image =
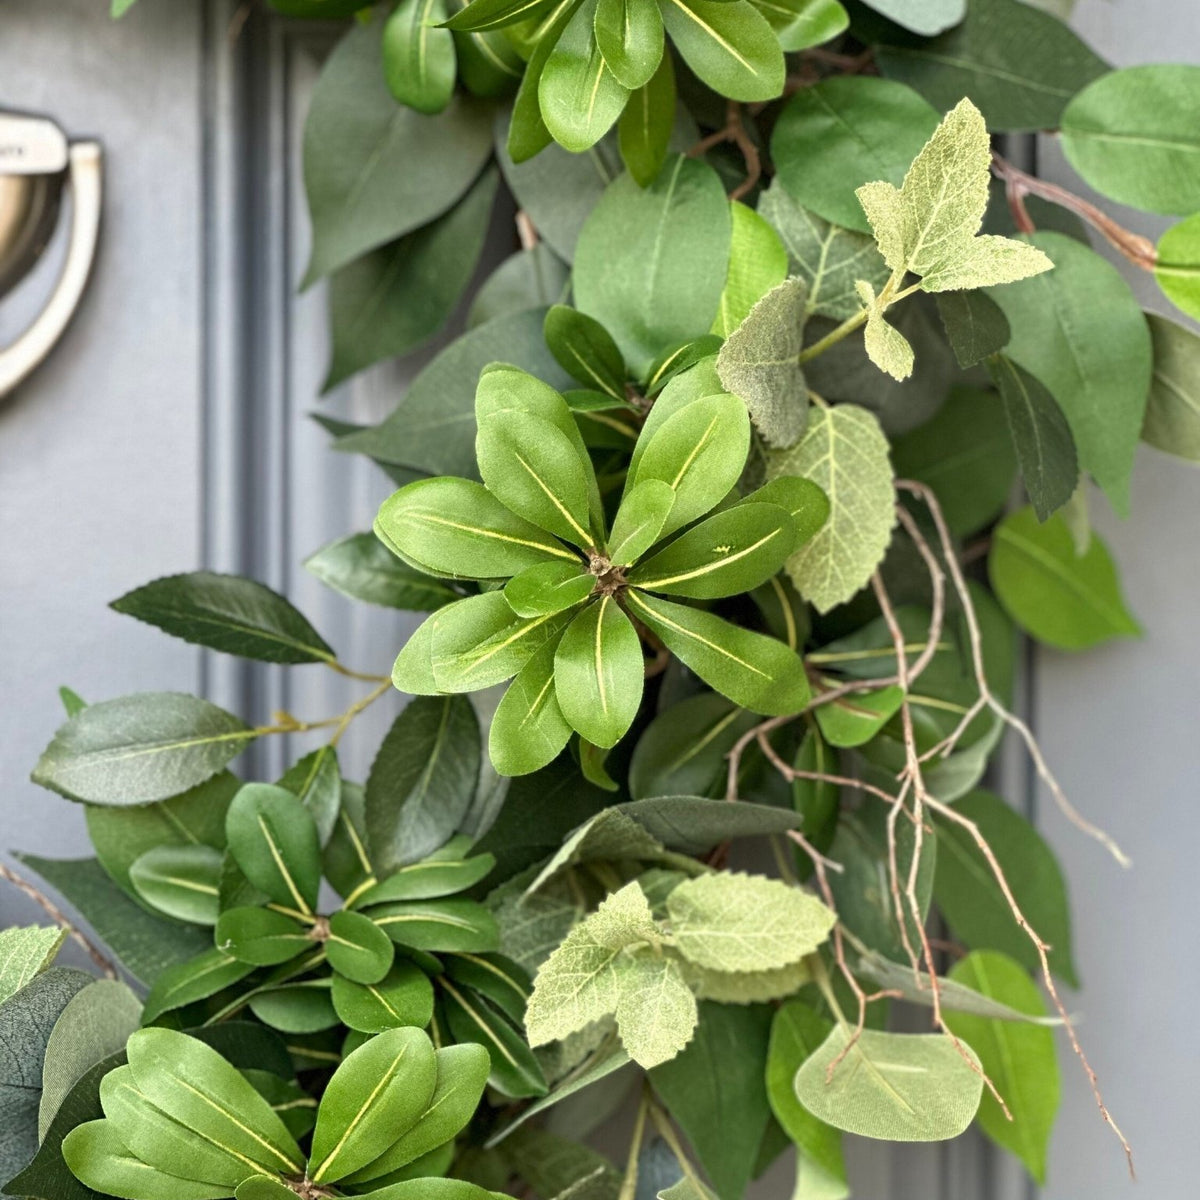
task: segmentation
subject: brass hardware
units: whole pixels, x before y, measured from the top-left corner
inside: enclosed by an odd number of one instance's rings
[[[10,346],[0,347],[0,399],[12,391],[45,360],[69,324],[88,282],[98,239],[102,201],[102,150],[95,141],[69,142],[58,126],[47,118],[0,112],[0,298],[14,290],[36,265],[56,230],[65,196],[69,195],[71,214],[67,253],[53,292],[32,324]]]

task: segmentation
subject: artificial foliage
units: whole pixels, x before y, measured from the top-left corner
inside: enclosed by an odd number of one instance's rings
[[[786,1151],[795,1160],[795,1200],[848,1197],[845,1133],[900,1142],[942,1141],[975,1127],[1044,1181],[1063,1058],[1084,1071],[1120,1148],[1132,1154],[1103,1100],[1072,1014],[1083,1006],[1065,875],[1043,836],[992,785],[999,747],[1015,741],[1064,815],[1123,862],[1012,706],[1018,635],[1073,653],[1141,633],[1088,505],[1127,512],[1137,445],[1200,461],[1200,174],[1200,67],[1109,68],[1057,15],[1019,0],[270,0],[278,17],[345,19],[313,92],[303,140],[312,252],[302,286],[328,282],[332,389],[361,370],[443,339],[383,420],[367,427],[320,415],[337,448],[380,466],[376,523],[312,551],[305,566],[348,601],[398,610],[408,635],[352,667],[286,597],[256,581],[199,570],[132,587],[112,608],[170,636],[284,671],[337,672],[353,699],[333,716],[231,712],[182,692],[85,699],[64,687],[65,719],[35,765],[33,780],[83,809],[95,857],[69,862],[21,856],[28,878],[2,869],[62,926],[0,932],[0,1172],[5,1194],[46,1200],[323,1197],[735,1200]],[[1052,185],[1026,169],[1032,130],[1058,139],[1081,187]],[[346,750],[345,732],[374,705],[395,715],[371,763]],[[284,739],[291,765],[278,779],[230,769],[261,740]],[[511,255],[475,284],[493,214],[516,210]],[[620,1164],[594,1149],[592,1134],[618,1110],[634,1116]],[[1173,218],[1157,246],[1121,225],[1118,204]],[[68,930],[105,977],[55,963]],[[1162,311],[1143,313],[1128,271],[1154,276]],[[92,932],[41,893],[38,876]]]

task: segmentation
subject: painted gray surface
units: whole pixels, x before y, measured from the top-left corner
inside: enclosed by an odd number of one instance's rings
[[[82,313],[51,363],[0,411],[0,705],[0,845],[67,857],[88,850],[79,811],[28,783],[28,767],[61,718],[54,688],[67,682],[91,700],[135,690],[196,688],[259,721],[281,705],[307,718],[340,711],[357,688],[317,666],[286,672],[201,654],[105,609],[104,602],[154,575],[203,565],[250,573],[292,594],[352,667],[384,670],[412,620],[346,603],[306,575],[299,560],[332,537],[367,526],[389,483],[370,465],[326,452],[324,434],[302,415],[315,407],[327,351],[322,293],[294,294],[309,241],[299,178],[299,139],[306,98],[329,38],[322,29],[253,20],[230,40],[235,0],[143,0],[118,27],[108,23],[101,0],[5,0],[0,25],[0,104],[51,112],[72,132],[101,135],[108,152],[109,204],[100,263]],[[1075,892],[1088,1044],[1112,1105],[1134,1142],[1147,1195],[1184,1200],[1200,1165],[1194,1128],[1198,1110],[1189,1078],[1200,1065],[1189,1002],[1200,986],[1187,900],[1200,748],[1195,734],[1200,656],[1192,599],[1200,585],[1194,514],[1200,510],[1200,474],[1147,451],[1137,467],[1134,517],[1120,526],[1097,504],[1097,523],[1118,554],[1148,638],[1079,658],[1037,656],[1032,708],[1049,753],[1072,795],[1131,850],[1136,870],[1126,875],[1040,803],[1044,827],[1061,851]],[[868,1200],[1018,1200],[1031,1194],[1010,1161],[967,1138],[949,1147],[854,1147],[856,1194]],[[1077,21],[1101,53],[1121,63],[1200,54],[1200,10],[1179,0],[1084,0]],[[1081,1078],[1064,1055],[1066,1097],[1052,1162],[1051,1200],[1102,1200],[1130,1194],[1117,1149],[1100,1124]],[[383,366],[321,403],[351,420],[375,420],[393,406],[408,373]],[[348,769],[359,776],[399,701],[390,697],[345,740]],[[301,746],[273,743],[247,762],[251,772],[269,779]],[[786,1162],[756,1189],[756,1200],[784,1200],[792,1191]],[[27,905],[1,890],[0,923],[30,916]],[[1043,139],[1042,170],[1067,179],[1052,142]],[[0,338],[16,325],[16,305],[0,304]],[[1149,982],[1165,961],[1175,964],[1170,988]],[[498,224],[492,252],[506,253],[512,233]],[[1155,764],[1154,787],[1143,782],[1147,762]]]

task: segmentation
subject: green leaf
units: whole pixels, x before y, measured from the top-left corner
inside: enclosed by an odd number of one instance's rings
[[[495,864],[495,858],[489,854],[475,855],[466,859],[441,857],[450,849],[447,845],[439,854],[400,868],[364,893],[356,902],[356,908],[378,903],[415,899],[431,899],[466,891],[488,875]]]
[[[545,242],[539,241],[534,247],[517,251],[499,265],[488,277],[473,297],[467,316],[467,328],[472,329],[493,319],[536,308],[541,309],[564,302],[568,289],[568,268]]]
[[[1060,1083],[1052,1030],[1035,1025],[988,1019],[963,1013],[947,1014],[947,1025],[952,1033],[969,1043],[979,1056],[982,1067],[1008,1105],[1011,1121],[990,1093],[983,1095],[978,1116],[979,1125],[991,1140],[1016,1154],[1039,1184],[1045,1182],[1047,1148],[1060,1098]],[[1033,1015],[1043,1015],[1047,1009],[1038,988],[1015,962],[995,952],[975,952],[958,961],[949,973],[948,979],[972,988],[987,997]]]
[[[839,787],[828,782],[797,777],[792,781],[792,805],[801,818],[800,829],[807,840],[820,852],[827,851],[833,839],[839,814]],[[810,726],[805,732],[795,753],[793,763],[798,770],[823,774],[839,774],[838,754],[822,739],[818,728]],[[795,855],[799,877],[804,880],[813,874],[814,864],[806,852],[797,847]]]
[[[1155,277],[1164,294],[1176,307],[1193,318],[1200,319],[1200,215],[1194,215],[1168,228],[1160,240],[1157,249],[1157,261],[1154,267]]]
[[[1082,650],[1112,638],[1140,636],[1141,628],[1125,606],[1116,569],[1105,543],[1095,534],[1085,555],[1077,555],[1071,534],[1060,514],[1039,525],[1033,510],[1028,507],[1012,514],[996,529],[988,562],[991,582],[1005,609],[1022,628],[1043,643],[1065,650]]]
[[[165,1013],[217,994],[225,988],[243,979],[254,970],[254,964],[242,962],[224,951],[212,948],[195,957],[168,967],[158,974],[146,998],[142,1020],[149,1025]]]
[[[314,90],[304,130],[304,181],[313,227],[312,254],[304,283],[308,284],[381,245],[425,225],[449,209],[475,180],[491,152],[490,109],[465,98],[458,98],[434,118],[396,104],[385,79],[379,23],[355,26],[346,34],[327,61]],[[421,150],[435,144],[440,152],[432,158]]]
[[[349,1028],[369,1034],[406,1026],[425,1027],[433,1014],[433,989],[426,975],[411,963],[400,961],[394,964],[383,979],[371,984],[355,983],[338,973],[332,980],[332,1001],[338,1017]]]
[[[215,939],[217,950],[244,963],[260,966],[287,962],[314,946],[314,940],[304,926],[285,914],[263,907],[243,906],[229,909],[220,915],[216,924]]]
[[[780,183],[795,200],[833,224],[866,233],[870,228],[852,193],[863,184],[877,179],[897,185],[939,121],[935,110],[911,89],[891,81],[862,76],[833,77],[801,91],[788,102],[774,128],[770,147]],[[812,170],[812,163],[821,162],[822,170]]]
[[[951,532],[957,537],[964,537],[992,523],[1004,511],[1018,466],[1004,405],[997,403],[994,393],[959,385],[933,419],[893,442],[893,463],[898,477],[919,480],[934,489]]]
[[[379,749],[366,783],[365,822],[374,865],[384,875],[407,863],[415,862],[442,845],[457,829],[473,799],[479,774],[481,748],[478,721],[470,701],[457,696],[415,698],[397,717]]]
[[[130,866],[129,877],[139,896],[153,909],[181,921],[210,926],[216,923],[219,907],[219,883],[223,856],[221,851],[207,845],[163,846],[146,851]]]
[[[340,1023],[331,1001],[331,979],[327,977],[310,979],[255,991],[249,998],[248,1005],[254,1016],[268,1026],[285,1034],[308,1035],[334,1028]]]
[[[664,537],[713,509],[734,487],[744,468],[750,440],[750,424],[745,405],[732,395],[706,395],[672,413],[659,427],[644,426],[627,481],[627,493],[647,479],[657,479],[671,486],[676,499],[659,536]]]
[[[1095,80],[1072,98],[1062,115],[1062,146],[1068,160],[1090,186],[1111,199],[1149,212],[1188,215],[1200,206],[1200,67],[1177,64],[1160,64],[1115,70]]]
[[[1196,386],[1200,377],[1200,337],[1190,330],[1155,314],[1147,313],[1154,354],[1153,376],[1142,433],[1142,440],[1158,449],[1193,462],[1200,462],[1200,389]]]
[[[548,7],[546,0],[472,0],[468,5],[451,16],[444,23],[447,28],[466,31],[499,28],[516,23],[536,13],[537,9]]]
[[[618,122],[618,139],[621,158],[629,173],[640,187],[648,187],[660,173],[667,156],[674,128],[676,108],[676,87],[671,55],[664,52],[651,79],[645,84],[632,92]]]
[[[584,386],[604,392],[620,400],[624,400],[625,363],[616,344],[605,328],[593,318],[566,305],[554,305],[546,314],[544,329],[547,346],[565,371]]]
[[[718,355],[717,369],[724,387],[744,401],[757,428],[768,445],[783,448],[793,445],[803,434],[808,420],[808,391],[798,359],[803,343],[807,289],[803,280],[794,276],[775,286],[756,303],[746,317],[728,336]]]
[[[771,1115],[764,1085],[770,1025],[770,1010],[762,1006],[746,1007],[705,1003],[700,1006],[700,1021],[694,1040],[678,1057],[654,1070],[650,1076],[653,1087],[683,1131],[721,1200],[740,1200],[754,1170],[759,1146]]]
[[[231,804],[226,817],[226,830],[230,852],[249,881],[278,904],[308,915],[315,909],[322,874],[319,836],[313,817],[292,792],[276,785],[250,783],[241,788]]]
[[[423,901],[395,902],[374,907],[368,915],[397,944],[430,953],[490,952],[498,948],[498,933],[496,923],[490,912],[479,904],[467,899],[452,898]]]
[[[712,332],[722,337],[728,337],[747,317],[756,304],[772,289],[783,282],[788,272],[788,256],[778,235],[767,221],[752,209],[736,201],[731,201],[732,230],[729,267]]]
[[[666,901],[673,936],[681,955],[702,967],[722,972],[753,972],[773,970],[795,963],[824,943],[836,920],[835,914],[812,896],[799,889],[765,877],[723,872],[701,876],[678,885]]]
[[[506,583],[503,593],[510,606],[518,616],[527,618],[555,615],[578,606],[592,594],[596,578],[585,570],[582,562],[575,565],[564,562],[552,562],[538,565],[527,569]]]
[[[766,18],[747,0],[663,0],[662,13],[666,29],[680,54],[695,75],[716,92],[732,100],[748,102],[776,99],[783,90],[785,66],[779,42]]]
[[[142,693],[90,705],[62,725],[32,772],[34,781],[71,799],[113,805],[144,804],[173,796],[210,778],[258,735],[236,717],[197,697],[175,693]]]
[[[805,314],[824,316],[840,321],[853,316],[860,307],[854,283],[862,278],[880,290],[888,279],[889,272],[870,237],[828,222],[793,199],[780,180],[776,179],[760,196],[757,210],[778,232],[787,252],[790,273],[800,277],[807,286],[803,299]]]
[[[556,40],[538,80],[538,97],[543,121],[557,142],[571,152],[582,152],[592,147],[615,124],[630,94],[607,64],[598,44],[594,27],[598,10],[597,0],[582,0],[574,10],[560,37]]]
[[[966,94],[978,105],[991,129],[1006,132],[1028,132],[1057,128],[1063,109],[1072,96],[1109,68],[1062,21],[1020,0],[970,0],[965,21],[935,39],[916,41],[889,37],[876,48],[876,59],[885,75],[916,88],[937,110],[948,110]]]
[[[674,1058],[692,1038],[698,1019],[696,1001],[678,963],[647,950],[640,954],[621,958],[616,965],[618,995],[615,1014],[621,1040],[631,1059],[645,1069],[650,1069]]]
[[[1034,930],[1050,945],[1049,960],[1053,972],[1073,986],[1079,985],[1073,961],[1070,913],[1064,878],[1052,850],[1028,821],[998,797],[986,791],[974,791],[956,802],[954,810],[975,824],[990,845],[1018,903]],[[935,821],[940,858],[933,888],[937,905],[956,936],[973,949],[1000,951],[1031,972],[1040,970],[1040,960],[1031,939],[1020,929],[990,867],[969,830],[947,819]]]
[[[908,30],[926,36],[936,35],[957,24],[962,20],[968,8],[967,0],[896,0],[863,0],[869,7]]]
[[[302,758],[290,768],[279,781],[279,785],[297,796],[314,819],[322,846],[327,844],[336,825],[341,805],[342,783],[336,747],[326,744]]]
[[[963,1042],[960,1049],[944,1034],[898,1034],[870,1029],[861,1030],[855,1039],[853,1028],[840,1023],[800,1068],[795,1078],[795,1092],[802,1105],[815,1117],[847,1132],[894,1141],[937,1141],[955,1137],[967,1128],[979,1107],[983,1083],[977,1055]]]
[[[52,964],[67,935],[67,930],[55,927],[27,926],[23,927],[11,927],[0,932],[0,1005],[7,1000]]]
[[[451,1031],[460,1042],[475,1042],[485,1047],[490,1059],[489,1083],[502,1094],[517,1099],[545,1096],[547,1085],[537,1059],[518,1030],[504,1014],[480,994],[442,977],[439,981],[442,992],[442,1002]]]
[[[628,576],[629,584],[655,592],[704,599],[720,598],[752,590],[777,573],[792,550],[795,542],[795,526],[788,511],[775,504],[743,503],[706,518],[633,569]]]
[[[307,1175],[316,1183],[333,1183],[365,1167],[419,1121],[435,1092],[438,1070],[433,1046],[425,1032],[409,1027],[382,1032],[349,1055],[337,1069],[326,1088],[318,1112]]]
[[[277,1177],[265,1176],[256,1176],[245,1180],[237,1188],[235,1194],[237,1200],[288,1200],[288,1196],[295,1193]]]
[[[805,437],[792,450],[773,453],[768,460],[769,477],[793,475],[810,480],[831,498],[830,517],[820,531],[790,557],[786,569],[801,595],[823,613],[848,600],[866,585],[887,550],[895,520],[892,473],[887,444],[876,417],[865,409],[845,404],[813,412]]]
[[[332,660],[335,654],[301,614],[286,599],[263,585],[244,577],[202,571],[158,579],[113,601],[110,606],[116,611],[154,625],[183,640],[242,657],[277,663],[302,663]]]
[[[870,223],[882,255],[894,273],[910,272],[922,277],[921,286],[925,291],[941,292],[1009,283],[1050,269],[1052,263],[1043,252],[1025,243],[993,235],[977,236],[988,204],[991,156],[990,141],[982,115],[969,99],[963,99],[944,119],[914,159],[899,191],[888,181],[867,183],[856,192]],[[868,353],[870,349],[870,328],[868,324]]]
[[[461,199],[437,219],[356,259],[334,273],[330,286],[331,360],[322,390],[327,392],[349,377],[379,361],[407,354],[431,339],[453,314],[477,267],[490,219],[498,180],[495,169],[485,170]],[[442,0],[407,0],[408,7],[420,9]],[[425,29],[428,35],[446,34],[445,30]],[[421,296],[421,304],[413,304],[414,295]]]
[[[1012,441],[1020,467],[1023,482],[1039,519],[1044,520],[1068,501],[1079,479],[1079,468],[1071,429],[1055,397],[1032,375],[1006,356],[997,355],[989,363],[988,370],[999,389]]]
[[[379,983],[386,976],[392,965],[395,950],[388,935],[362,914],[343,910],[332,915],[328,920],[329,932],[325,947],[329,962],[334,971],[355,983],[366,985]]]
[[[609,538],[609,558],[614,565],[623,567],[631,565],[644,555],[659,539],[675,504],[676,494],[670,483],[658,478],[645,478],[629,488],[623,498],[614,520]]]
[[[554,685],[554,663],[558,642],[551,640],[543,645],[520,670],[497,707],[489,731],[489,757],[496,770],[504,776],[529,774],[548,764],[563,750],[572,731],[559,706]]]
[[[577,307],[600,321],[610,331],[634,373],[641,376],[664,349],[707,333],[715,316],[724,283],[730,243],[731,220],[723,186],[714,169],[700,161],[679,155],[669,158],[657,178],[643,190],[632,177],[620,177],[608,186],[580,232],[573,279]],[[734,12],[745,0],[722,6]]]
[[[43,1083],[43,1063],[48,1042],[55,1024],[71,999],[93,981],[86,973],[72,969],[52,967],[33,977],[26,985],[0,1005],[0,1044],[6,1048],[0,1063],[0,1127],[5,1131],[0,1146],[0,1173],[6,1181],[28,1165],[38,1148],[39,1109]]]
[[[794,651],[775,639],[731,624],[712,614],[632,590],[626,594],[632,613],[645,623],[679,659],[712,688],[749,710],[766,715],[783,715],[799,712],[809,701],[809,689],[803,667]]]
[[[982,292],[961,291],[939,293],[937,297],[938,312],[959,366],[965,370],[976,365],[1005,347],[1011,335],[1011,330],[1002,310]]]
[[[754,0],[755,5],[773,27],[783,50],[790,52],[800,51],[829,41],[846,31],[849,25],[849,15],[839,0]]]
[[[567,869],[584,863],[609,860],[630,859],[658,860],[663,854],[663,846],[635,820],[618,807],[608,807],[597,813],[569,834],[523,891],[524,898],[530,897]]]
[[[303,1169],[304,1157],[283,1122],[241,1073],[212,1047],[184,1034],[163,1028],[141,1029],[127,1041],[129,1070],[138,1092],[159,1111],[183,1125],[186,1130],[219,1146],[245,1164],[252,1162],[271,1172],[295,1172]]]
[[[631,91],[642,87],[651,79],[663,58],[664,44],[663,21],[655,0],[600,0],[594,11],[594,30],[599,49],[609,69],[621,85]]]
[[[873,691],[849,694],[815,709],[817,723],[824,738],[830,744],[839,748],[851,748],[863,745],[874,737],[898,710],[905,697],[905,691],[896,685]]]
[[[446,0],[402,0],[384,24],[382,42],[384,76],[391,93],[400,104],[427,114],[438,114],[447,107],[453,94],[456,75],[456,60],[453,33],[439,26],[448,16]]]
[[[615,745],[629,728],[640,706],[645,668],[639,637],[631,622],[610,595],[604,595],[577,615],[563,634],[555,654],[554,683],[559,707],[568,723],[592,743],[603,748]]]
[[[883,316],[886,306],[877,299],[870,284],[860,280],[855,287],[868,313],[864,334],[864,347],[869,358],[879,369],[900,382],[909,378],[913,372],[914,362],[914,350],[904,335]]]
[[[790,1000],[776,1011],[772,1023],[766,1070],[766,1086],[772,1112],[789,1137],[804,1155],[833,1177],[845,1181],[845,1172],[840,1133],[813,1115],[799,1102],[794,1087],[795,1076],[804,1061],[820,1046],[831,1030],[831,1022],[800,1000]]]

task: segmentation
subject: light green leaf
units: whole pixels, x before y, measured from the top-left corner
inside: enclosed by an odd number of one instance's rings
[[[1011,1121],[990,1093],[983,1095],[977,1121],[992,1141],[1018,1155],[1036,1181],[1044,1184],[1048,1144],[1060,1098],[1059,1074],[1052,1031],[1032,1024],[993,1020],[956,1012],[947,1014],[946,1023],[951,1032],[969,1043],[980,1058],[981,1065],[1009,1108]],[[975,952],[957,962],[949,973],[948,979],[976,990],[984,996],[1034,1015],[1043,1015],[1047,1009],[1038,988],[1015,962],[995,952]]]
[[[1062,234],[1036,233],[1029,238],[1055,262],[1055,269],[1031,280],[996,290],[991,296],[1004,311],[1013,332],[1005,354],[1044,384],[1064,411],[1078,450],[1079,465],[1102,486],[1119,515],[1127,512],[1129,481],[1151,381],[1153,352],[1146,322],[1127,282],[1113,266],[1088,247]]]
[[[812,1115],[800,1102],[793,1087],[796,1073],[807,1058],[818,1049],[831,1030],[831,1022],[800,1000],[791,1000],[777,1010],[772,1022],[766,1072],[766,1088],[772,1111],[786,1133],[803,1154],[834,1178],[845,1180],[845,1168],[839,1131]]]
[[[618,139],[621,159],[632,177],[642,187],[648,187],[659,174],[666,159],[675,125],[676,99],[675,75],[671,54],[664,53],[654,74],[649,82],[633,91],[618,122]]]
[[[544,767],[562,751],[570,737],[572,730],[559,706],[554,683],[554,665],[558,642],[552,638],[544,644],[519,671],[497,707],[489,731],[489,756],[494,767],[502,776],[523,775]]]
[[[938,34],[959,23],[967,10],[967,0],[864,0],[869,7],[905,28],[921,35],[930,36]]]
[[[498,932],[495,920],[486,908],[472,900],[459,898],[388,903],[372,908],[368,915],[397,944],[430,953],[492,952],[498,948]]]
[[[1040,525],[1032,509],[1026,508],[1012,514],[996,529],[989,558],[989,575],[997,595],[1015,622],[1040,641],[1060,649],[1081,650],[1115,637],[1138,637],[1142,630],[1125,606],[1116,569],[1104,541],[1095,535],[1086,554],[1077,556],[1071,533],[1059,514]]]
[[[532,565],[552,560],[573,561],[577,557],[537,526],[508,510],[495,495],[474,481],[441,477],[411,483],[385,500],[374,523],[377,536],[398,556],[420,569],[470,578],[506,578]]]
[[[989,373],[998,386],[1011,436],[1021,470],[1022,480],[1039,519],[1044,520],[1067,503],[1079,480],[1079,468],[1072,431],[1054,396],[1032,375],[1006,356],[996,355],[988,364]]]
[[[244,978],[254,970],[254,963],[245,963],[222,950],[212,948],[194,957],[168,967],[158,974],[145,1000],[143,1020],[148,1025],[165,1013],[209,997]]]
[[[653,1068],[675,1057],[692,1038],[698,1019],[696,1001],[678,964],[674,960],[647,952],[620,958],[616,965],[618,995],[615,1014],[621,1040],[631,1059],[645,1069]]]
[[[773,1002],[795,994],[802,987],[811,982],[811,975],[806,963],[799,962],[771,970],[743,972],[726,972],[698,966],[692,962],[683,959],[681,966],[688,983],[698,999],[725,1004],[749,1005]]]
[[[446,211],[474,181],[491,151],[490,109],[461,97],[435,118],[398,106],[385,81],[379,24],[353,26],[330,56],[313,93],[304,132],[304,182],[313,223],[313,250],[305,281],[310,283],[372,249],[424,225]],[[440,147],[436,158],[421,153],[431,143]]]
[[[817,722],[824,739],[831,745],[840,748],[851,748],[863,745],[874,737],[898,710],[905,697],[905,691],[896,685],[874,691],[855,693],[842,697],[818,707],[815,711]]]
[[[340,974],[333,977],[331,997],[338,1018],[351,1029],[370,1034],[406,1026],[425,1027],[432,1016],[434,999],[432,986],[427,976],[412,963],[401,961],[394,964],[383,980],[367,985],[352,982]]]
[[[906,170],[938,123],[938,113],[912,89],[891,81],[858,75],[834,77],[799,92],[788,102],[774,128],[770,149],[781,183],[795,200],[833,224],[866,233],[870,229],[853,192],[866,182],[879,179],[898,186]],[[822,164],[822,170],[812,169],[814,161]]]
[[[454,30],[472,31],[499,28],[516,23],[528,17],[545,4],[545,0],[474,0],[445,21],[446,26]]]
[[[800,51],[829,41],[846,31],[849,24],[849,15],[839,0],[754,0],[755,5],[773,27],[784,51],[792,52]]]
[[[635,375],[642,375],[663,350],[708,332],[715,315],[724,284],[730,244],[731,217],[723,186],[715,170],[703,162],[680,155],[668,159],[661,173],[647,188],[641,188],[632,177],[619,177],[607,189],[580,232],[573,281],[577,307],[600,321],[611,332]],[[651,261],[657,265],[652,273],[644,268]]]
[[[226,830],[230,851],[248,880],[278,904],[307,915],[315,909],[322,874],[319,836],[313,817],[293,793],[276,785],[253,783],[242,786],[230,806],[226,818]]]
[[[808,286],[803,300],[806,313],[842,321],[854,315],[860,309],[854,282],[864,279],[879,291],[886,282],[889,274],[872,238],[829,222],[793,199],[780,180],[776,178],[760,197],[757,210],[778,232],[787,252],[790,273],[799,276]]]
[[[379,749],[367,779],[365,795],[365,822],[373,863],[381,876],[421,859],[445,843],[456,830],[474,798],[480,768],[481,746],[478,720],[470,702],[459,695],[415,698],[397,717]]]
[[[1107,64],[1060,20],[1020,0],[970,0],[965,21],[936,38],[915,40],[886,35],[875,56],[885,75],[913,86],[937,109],[947,111],[964,96],[971,96],[994,131],[1030,132],[1057,128],[1064,107],[1074,94],[1108,69]]]
[[[887,321],[883,314],[885,306],[878,301],[869,283],[860,280],[856,286],[860,297],[868,313],[864,335],[864,345],[868,356],[877,367],[898,381],[904,381],[913,373],[914,353],[912,346],[898,329]]]
[[[862,408],[845,404],[814,412],[803,440],[791,450],[772,454],[768,461],[768,476],[796,475],[811,480],[831,498],[830,518],[820,531],[789,558],[787,570],[800,593],[823,613],[851,598],[867,583],[887,550],[895,520],[892,474],[887,442],[874,415]]]
[[[870,1029],[855,1032],[849,1025],[839,1024],[800,1068],[795,1077],[795,1093],[802,1105],[814,1116],[832,1126],[862,1136],[898,1141],[937,1141],[955,1137],[967,1128],[979,1107],[983,1083],[977,1055],[963,1042],[960,1049],[944,1034],[897,1034]],[[830,1080],[829,1069],[837,1061]]]
[[[307,1175],[316,1183],[333,1183],[359,1170],[382,1154],[398,1137],[416,1125],[434,1095],[438,1072],[434,1048],[425,1032],[409,1027],[386,1031],[374,1037],[345,1058],[327,1085],[319,1107]]]
[[[1114,201],[1150,212],[1187,215],[1200,208],[1200,67],[1177,64],[1157,64],[1116,70],[1095,80],[1072,98],[1062,115],[1062,146],[1069,162],[1091,186]]]
[[[1155,277],[1165,296],[1180,310],[1195,319],[1200,319],[1200,214],[1195,214],[1169,228],[1160,239],[1157,249],[1157,261],[1154,267]]]
[[[625,567],[637,561],[659,540],[675,502],[675,490],[663,480],[648,478],[631,487],[624,496],[613,522],[609,540],[608,556],[614,565]]]
[[[219,909],[219,885],[223,856],[221,851],[206,845],[163,845],[144,852],[130,867],[129,877],[140,898],[152,908],[177,920],[202,925],[215,925]]]
[[[388,935],[362,914],[344,910],[333,914],[328,920],[329,932],[324,944],[329,962],[334,971],[356,983],[367,985],[379,983],[387,974],[392,965],[394,949]]]
[[[1050,945],[1049,960],[1053,972],[1073,986],[1079,985],[1072,957],[1072,934],[1069,904],[1063,874],[1052,850],[1033,826],[999,797],[981,790],[970,793],[955,802],[955,811],[975,824],[991,847],[1017,901],[1035,931]],[[1000,951],[1030,971],[1039,971],[1041,963],[1031,939],[1018,926],[990,866],[969,830],[950,820],[936,820],[939,865],[933,882],[936,903],[956,936],[973,949]]]
[[[55,927],[27,926],[8,928],[0,932],[0,1003],[6,1001],[39,974],[52,964],[67,935],[67,930]]]
[[[795,652],[775,639],[735,625],[707,612],[678,604],[632,589],[626,595],[632,612],[659,636],[677,657],[711,687],[743,707],[764,715],[783,715],[798,712],[808,703],[809,689],[803,666]]]
[[[592,594],[597,578],[585,570],[582,561],[575,564],[555,561],[528,568],[511,579],[504,587],[503,593],[510,606],[518,616],[528,618],[552,615],[577,607]]]
[[[1194,462],[1200,462],[1200,338],[1189,329],[1155,314],[1147,313],[1154,354],[1153,376],[1141,438],[1158,449]]]
[[[773,100],[783,91],[785,66],[779,42],[766,18],[747,0],[662,0],[662,14],[666,29],[683,59],[699,79],[721,95],[742,102]]]
[[[400,104],[422,113],[435,114],[444,110],[451,100],[456,77],[456,60],[453,34],[449,31],[438,27],[448,16],[446,0],[402,0],[384,24],[382,42],[384,75],[391,93]]]
[[[540,1046],[566,1037],[615,1012],[620,991],[615,961],[623,949],[641,943],[658,944],[662,938],[645,897],[637,883],[630,883],[607,898],[592,915],[574,927],[538,971],[524,1021],[531,1046]]]
[[[32,773],[33,781],[72,799],[111,805],[144,804],[172,797],[209,779],[258,736],[238,718],[197,697],[178,693],[142,693],[89,705],[61,726]]]
[[[641,88],[653,77],[663,57],[664,45],[663,21],[655,0],[600,0],[595,9],[594,24],[595,37],[606,64],[621,85],[630,90]]]
[[[744,321],[760,299],[784,280],[788,272],[787,253],[778,235],[768,222],[752,209],[737,201],[731,201],[732,232],[728,272],[711,332],[726,338]]]
[[[598,10],[597,0],[582,0],[568,21],[560,37],[556,40],[538,80],[538,97],[543,121],[557,142],[568,150],[578,153],[588,150],[608,132],[625,106],[629,93],[607,64],[598,44],[594,27]]]
[[[785,448],[794,444],[803,434],[808,419],[808,392],[798,360],[807,312],[805,281],[795,276],[776,285],[757,302],[739,326],[729,332],[717,358],[717,369],[723,386],[744,401],[757,428],[769,445]]]
[[[802,890],[765,877],[722,872],[691,879],[674,888],[666,902],[674,942],[682,955],[703,968],[727,972],[753,972],[773,970],[794,964],[825,942],[837,916],[819,901]]]

